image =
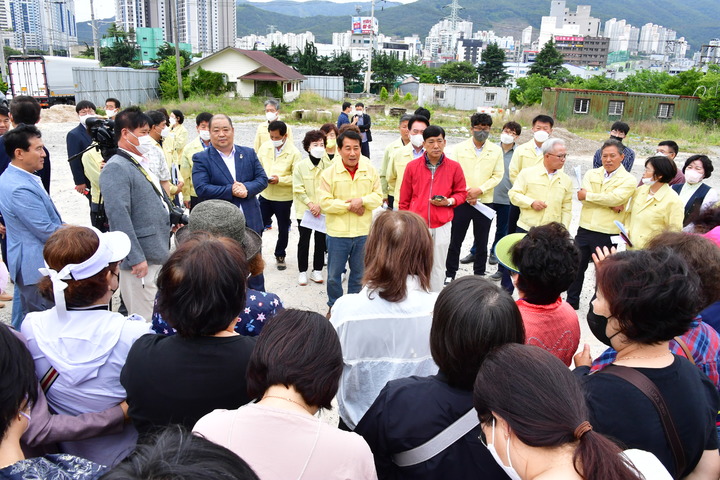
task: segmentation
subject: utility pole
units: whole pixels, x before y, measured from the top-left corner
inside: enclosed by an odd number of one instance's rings
[[[364,93],[370,93],[370,89],[372,70],[372,57],[373,53],[374,31],[374,27],[375,21],[374,14],[375,0],[371,0],[371,18],[370,35],[370,39],[368,53],[368,57],[367,68],[365,76],[364,85]],[[362,29],[362,23],[361,26]]]
[[[54,44],[53,26],[53,22],[51,8],[51,2],[45,2],[46,17],[48,21],[48,28],[50,36],[49,49],[49,55],[52,56],[54,55],[53,42]]]
[[[181,67],[180,61],[179,40],[179,33],[177,0],[169,0],[171,13],[170,18],[174,18],[174,38],[176,66],[176,74],[178,86],[178,97],[180,101],[184,101]],[[174,14],[172,13],[173,5],[175,10]]]
[[[97,28],[94,11],[94,0],[90,0],[91,18],[91,24],[93,37],[93,41],[94,57],[96,61],[100,60],[98,39],[98,35]]]

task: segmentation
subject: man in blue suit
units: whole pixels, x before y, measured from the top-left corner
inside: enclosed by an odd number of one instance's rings
[[[211,146],[193,156],[192,178],[199,200],[218,199],[229,201],[242,209],[246,219],[247,226],[262,235],[263,223],[257,195],[268,186],[268,178],[253,149],[234,144],[234,130],[231,119],[225,114],[213,115],[209,125]],[[248,284],[252,288],[264,291],[264,278],[260,275],[251,278]]]
[[[88,132],[85,122],[88,118],[96,116],[96,107],[91,101],[84,100],[78,102],[75,109],[79,117],[80,123],[67,134],[66,139],[67,154],[69,159],[83,151],[92,143],[92,138]],[[87,197],[89,202],[91,198],[89,181],[85,175],[81,155],[69,162],[75,185],[75,191]]]
[[[20,292],[20,305],[15,305],[23,314],[19,322],[28,312],[44,310],[53,307],[53,302],[42,297],[38,292],[37,285],[42,276],[37,269],[44,267],[43,250],[45,242],[62,224],[59,213],[43,186],[40,178],[33,173],[43,168],[46,155],[40,131],[33,125],[21,125],[3,135],[5,151],[12,161],[0,177],[0,207],[7,227],[9,267],[10,274]]]

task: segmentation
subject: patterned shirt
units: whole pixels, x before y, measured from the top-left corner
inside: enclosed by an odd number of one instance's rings
[[[246,336],[257,336],[261,331],[265,322],[284,309],[282,302],[276,294],[249,289],[248,288],[245,307],[238,318],[235,329],[238,334]],[[155,307],[152,317],[152,328],[155,333],[170,336],[176,334],[176,330],[166,323]]]
[[[32,458],[19,461],[0,470],[0,478],[12,480],[42,479],[47,480],[91,480],[99,478],[106,468],[88,460],[67,454],[51,454],[44,457]]]

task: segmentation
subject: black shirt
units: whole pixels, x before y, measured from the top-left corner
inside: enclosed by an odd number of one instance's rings
[[[583,376],[582,381],[590,411],[590,421],[594,430],[612,438],[623,448],[634,448],[649,451],[655,455],[672,474],[676,471],[672,450],[667,441],[659,415],[653,403],[637,388],[622,378],[600,372]],[[708,377],[686,359],[676,356],[674,362],[666,368],[635,368],[647,376],[659,389],[669,410],[683,446],[686,458],[686,466],[682,478],[692,472],[705,450],[713,450],[719,448],[715,420],[718,410],[718,392]],[[575,370],[576,375],[587,373],[587,366]]]
[[[170,336],[148,334],[138,339],[131,348],[121,374],[121,383],[126,390],[130,416],[141,437],[151,433],[154,427],[162,427],[171,424],[182,424],[191,430],[201,417],[216,409],[236,409],[250,401],[247,394],[246,373],[249,358],[256,341],[255,337],[244,336],[183,338],[178,335]]]
[[[379,479],[411,479],[416,480],[429,479],[507,480],[507,477],[478,438],[481,432],[479,424],[463,437],[428,461],[416,465],[400,468],[392,462],[392,455],[417,447],[434,437],[473,408],[472,392],[451,387],[442,373],[435,376],[402,378],[388,382],[375,401],[356,427],[355,432],[364,437],[373,452]]]

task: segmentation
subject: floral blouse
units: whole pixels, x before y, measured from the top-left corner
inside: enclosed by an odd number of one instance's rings
[[[93,480],[99,478],[106,468],[88,460],[67,454],[51,454],[44,457],[31,458],[19,461],[0,470],[0,479],[19,480]]]

